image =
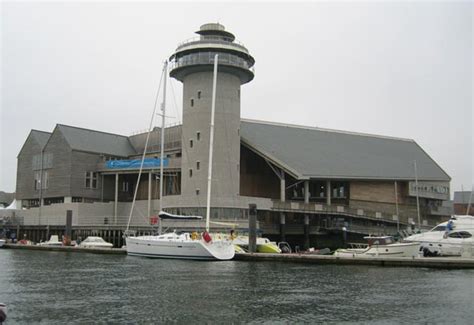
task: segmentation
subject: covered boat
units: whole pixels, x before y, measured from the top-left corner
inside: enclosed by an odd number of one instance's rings
[[[339,249],[335,251],[334,256],[341,257],[352,257],[350,258],[359,257],[413,257],[418,255],[419,244],[415,243],[401,243],[395,242],[393,236],[369,236],[363,238],[368,241],[368,245],[366,248],[346,249]]]

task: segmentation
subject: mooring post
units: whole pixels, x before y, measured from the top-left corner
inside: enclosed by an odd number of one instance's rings
[[[309,220],[309,216],[310,215],[306,214],[304,216],[304,246],[305,250],[308,250],[310,246],[310,233]]]
[[[256,251],[256,243],[257,237],[256,230],[257,212],[257,208],[256,204],[249,204],[249,252],[251,253],[255,253]]]
[[[285,228],[286,218],[284,213],[280,213],[280,223],[279,221],[280,229],[280,240],[281,242],[285,242],[286,241]]]
[[[72,236],[72,210],[67,210],[66,213],[66,219],[65,238],[65,244],[68,245],[70,244]]]

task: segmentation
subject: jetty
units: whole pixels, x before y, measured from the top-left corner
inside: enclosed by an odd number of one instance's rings
[[[352,258],[342,257],[338,257],[331,255],[322,255],[299,253],[281,254],[259,253],[236,253],[233,260],[240,261],[263,262],[278,262],[299,263],[324,265],[328,264],[345,265],[366,265],[388,267],[416,267],[442,269],[474,269],[474,258],[450,257],[360,257]],[[43,251],[70,252],[100,254],[126,255],[126,250],[122,248],[88,248],[68,246],[51,246],[29,245],[15,244],[7,243],[2,248],[11,249],[17,249]]]

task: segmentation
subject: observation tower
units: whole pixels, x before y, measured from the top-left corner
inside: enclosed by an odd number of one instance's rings
[[[241,85],[250,82],[254,77],[253,65],[255,61],[245,46],[235,40],[235,36],[226,30],[223,25],[216,23],[209,23],[201,26],[197,32],[200,36],[181,43],[170,57],[170,76],[183,83],[183,115],[182,138],[181,194],[184,199],[189,198],[196,203],[196,195],[201,206],[205,201],[207,186],[209,146],[214,58],[218,53],[218,69],[216,97],[212,187],[212,196],[215,203],[214,198],[231,198],[239,195],[240,179],[240,91]]]

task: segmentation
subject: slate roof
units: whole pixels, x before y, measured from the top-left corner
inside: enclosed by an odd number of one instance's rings
[[[74,150],[105,154],[122,157],[127,157],[136,153],[129,140],[128,137],[120,135],[108,133],[87,129],[58,124],[56,127],[62,134],[70,146]]]
[[[35,130],[31,130],[31,134],[35,139],[38,143],[40,145],[41,149],[45,146],[48,140],[51,135],[51,133],[43,131]]]
[[[261,155],[299,179],[316,178],[329,179],[410,180],[414,180],[414,162],[416,159],[418,179],[428,181],[451,181],[449,176],[414,140],[379,136],[316,128],[297,126],[250,120],[241,120],[241,136],[242,142]]]

